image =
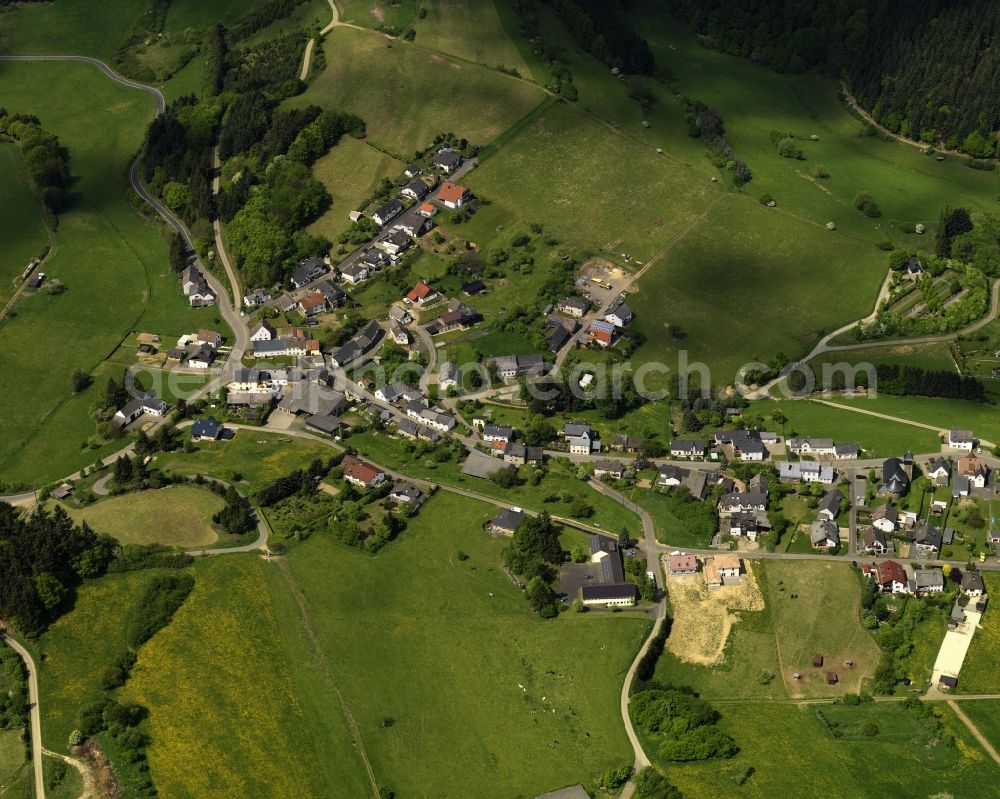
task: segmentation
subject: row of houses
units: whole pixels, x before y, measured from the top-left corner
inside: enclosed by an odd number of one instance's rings
[[[912,578],[900,563],[890,560],[884,560],[874,564],[864,564],[861,568],[865,577],[874,580],[885,594],[907,594],[919,596],[944,592],[947,578],[939,567],[918,568],[912,569]],[[956,569],[958,576],[957,583],[962,594],[977,601],[986,597],[986,588],[982,575],[976,571],[968,570],[958,573]]]

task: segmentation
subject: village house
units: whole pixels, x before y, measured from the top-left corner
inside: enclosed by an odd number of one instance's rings
[[[922,596],[931,593],[942,593],[944,590],[945,583],[943,574],[941,570],[936,568],[930,568],[926,569],[915,569],[911,592],[917,596]]]
[[[826,521],[832,521],[836,519],[840,512],[840,506],[844,499],[844,495],[837,489],[833,489],[825,494],[820,501],[817,510],[817,518]]]
[[[330,308],[336,308],[341,306],[345,303],[347,296],[343,289],[331,279],[325,279],[316,284],[315,290],[321,293],[325,297]]]
[[[396,199],[392,199],[378,207],[371,217],[376,224],[383,227],[404,210],[402,204]]]
[[[505,443],[509,442],[513,437],[513,428],[509,426],[496,425],[491,423],[483,425],[482,434],[483,440],[490,443],[499,441]]]
[[[360,488],[369,489],[374,488],[383,483],[387,478],[386,473],[374,466],[351,455],[345,455],[341,464],[343,468],[343,479]]]
[[[405,300],[410,303],[422,306],[437,300],[440,296],[438,292],[426,283],[418,282],[405,296]]]
[[[683,553],[668,555],[668,570],[671,575],[684,575],[697,573],[698,569],[698,561],[695,555]]]
[[[681,485],[688,473],[688,470],[669,464],[662,464],[659,468],[656,480],[656,485],[667,487],[675,487]]]
[[[437,195],[437,200],[447,208],[455,210],[461,207],[468,201],[470,196],[468,190],[464,187],[451,182],[444,182],[440,188]]]
[[[223,340],[222,334],[216,331],[205,329],[201,329],[197,333],[194,339],[196,343],[210,346],[217,350],[221,347]]]
[[[376,320],[370,320],[355,337],[342,347],[331,354],[330,363],[334,369],[340,368],[360,358],[374,347],[383,336],[383,331]]]
[[[835,446],[832,438],[793,438],[788,440],[787,445],[790,452],[797,455],[831,456],[835,455]]]
[[[565,424],[562,434],[567,441],[570,454],[588,455],[592,452],[599,452],[601,448],[598,433],[591,428],[589,424],[575,422]]]
[[[410,341],[409,334],[403,325],[396,321],[390,319],[387,324],[387,328],[390,338],[397,344],[404,347],[409,345]]]
[[[112,419],[113,424],[118,427],[124,428],[144,415],[148,415],[159,418],[166,413],[168,406],[164,400],[151,396],[145,396],[132,400],[117,411]]]
[[[461,380],[461,375],[457,365],[454,361],[445,361],[439,366],[438,375],[438,382],[439,388],[446,391],[449,389],[456,389],[460,386]]]
[[[594,462],[594,476],[599,479],[607,477],[616,480],[620,480],[624,475],[624,466],[620,461],[610,460],[598,460]]]
[[[890,548],[884,532],[871,526],[866,526],[863,531],[861,537],[863,551],[867,554],[880,556],[888,553]]]
[[[215,441],[220,439],[224,430],[223,425],[212,416],[195,420],[191,428],[190,437],[191,441],[195,442],[204,441]]]
[[[882,532],[887,533],[895,532],[899,524],[899,513],[897,508],[890,502],[875,508],[871,515],[871,520],[872,526]]]
[[[418,508],[422,504],[426,497],[425,493],[421,489],[411,482],[402,482],[395,485],[387,497],[399,507],[404,507],[410,509]]]
[[[424,326],[430,335],[435,336],[456,330],[469,328],[481,321],[482,317],[474,307],[465,305],[456,299],[449,302],[445,313],[430,322]]]
[[[880,562],[873,567],[865,565],[862,569],[864,575],[875,580],[884,593],[899,594],[908,593],[908,583],[905,570],[898,562],[886,560]]]
[[[509,442],[494,442],[493,454],[498,457],[502,457],[506,463],[517,466],[523,466],[529,464],[542,464],[544,457],[544,451],[539,447],[528,446],[513,441]]]
[[[622,328],[628,325],[633,317],[633,313],[626,303],[621,303],[610,310],[604,317],[605,321],[612,324],[615,328]]]
[[[204,307],[212,305],[216,302],[216,297],[210,288],[204,275],[197,266],[192,264],[183,270],[181,279],[183,292],[191,307]]]
[[[637,453],[642,446],[643,441],[640,437],[623,434],[612,434],[610,441],[610,449],[616,451],[623,451],[633,453]]]
[[[315,280],[321,277],[327,273],[328,268],[323,259],[318,257],[310,257],[297,263],[291,277],[291,282],[295,289],[300,289]]]
[[[526,516],[525,512],[519,508],[514,508],[501,510],[493,519],[486,524],[486,528],[489,532],[502,535],[513,536],[523,522]]]
[[[322,313],[327,310],[327,300],[324,294],[318,291],[315,291],[308,294],[299,301],[299,309],[304,316],[311,317]]]
[[[421,201],[429,194],[430,189],[424,181],[419,179],[413,179],[401,189],[401,194],[406,197],[416,201]]]
[[[759,535],[765,530],[769,528],[765,511],[758,510],[756,511],[741,511],[730,514],[728,521],[728,534],[732,536],[745,538],[751,541],[756,541]],[[727,529],[726,523],[723,519],[722,526],[723,530]]]
[[[673,439],[670,445],[670,455],[674,458],[685,458],[695,460],[700,460],[704,458],[706,447],[704,441],[684,439]]]
[[[780,461],[778,465],[779,471],[779,479],[786,482],[794,482],[832,484],[835,480],[836,474],[832,466],[816,461]]]
[[[431,428],[440,432],[450,432],[456,425],[456,419],[450,415],[434,408],[427,408],[421,399],[420,401],[412,401],[405,405],[405,411],[408,417]]]
[[[401,253],[412,246],[413,242],[412,238],[403,229],[394,230],[377,242],[375,246],[381,249],[395,259]]]
[[[963,594],[971,598],[981,597],[986,591],[984,580],[980,573],[972,570],[962,571],[961,580],[961,589]]]
[[[391,263],[391,258],[385,251],[376,247],[371,247],[355,262],[367,269],[369,274],[377,272]]]
[[[395,226],[394,230],[396,233],[403,232],[412,239],[418,239],[434,227],[434,224],[418,212],[418,218],[409,220],[407,219],[402,220]],[[403,249],[409,247],[413,242],[409,242]]]
[[[912,533],[916,557],[920,559],[936,559],[942,544],[942,535],[940,531],[924,519],[916,523]]]
[[[418,206],[416,213],[420,216],[426,219],[430,219],[437,214],[437,208],[430,203],[424,202]]]
[[[251,342],[266,341],[271,341],[276,335],[276,331],[267,320],[262,320],[251,330],[249,339]]]
[[[421,174],[422,174],[423,170],[418,166],[414,164],[409,164],[404,170],[404,174],[406,178],[411,179],[416,177]]]
[[[767,509],[768,503],[768,491],[763,481],[756,481],[752,480],[745,491],[732,492],[725,494],[720,498],[719,507],[720,513],[725,514],[754,511],[763,511]]]
[[[735,554],[721,554],[714,557],[714,563],[722,578],[739,578],[742,570],[742,565],[740,557]]]
[[[716,445],[729,447],[736,459],[744,461],[758,462],[766,459],[769,453],[764,444],[762,433],[755,430],[718,431],[714,437]]]
[[[961,458],[958,462],[958,470],[959,474],[967,478],[968,482],[971,487],[980,489],[985,488],[989,478],[989,467],[975,455]]]
[[[810,538],[813,549],[830,548],[839,546],[840,542],[840,535],[838,526],[833,521],[816,520],[810,526]]]
[[[215,348],[203,343],[202,345],[196,345],[188,351],[187,364],[190,367],[200,369],[209,369],[214,362],[217,354]]]
[[[264,305],[272,300],[272,296],[270,292],[262,288],[257,288],[245,294],[243,298],[243,304],[247,307],[252,308]]]
[[[544,359],[539,355],[531,354],[529,355],[505,356],[498,356],[492,359],[492,363],[495,367],[499,378],[506,382],[513,381],[522,375],[541,374],[545,369]]]
[[[589,325],[587,335],[589,341],[601,347],[607,347],[613,345],[616,334],[616,329],[614,325],[609,322],[598,320],[592,320]]]
[[[271,395],[277,393],[278,386],[274,383],[270,372],[252,368],[238,368],[226,389],[231,393],[265,393]]]
[[[451,174],[461,166],[463,159],[460,153],[449,148],[443,148],[434,156],[431,162],[431,166],[440,170],[446,174]]]
[[[360,259],[353,263],[339,267],[341,277],[344,282],[352,285],[356,285],[368,279],[370,273],[369,267]]]
[[[972,431],[961,429],[949,429],[947,436],[947,444],[949,448],[971,452],[974,447],[975,439]]]
[[[567,298],[559,301],[556,308],[561,312],[573,317],[578,318],[582,317],[590,308],[590,303],[586,300],[579,298]]]
[[[704,564],[703,577],[707,587],[711,589],[721,588],[723,584],[722,578],[714,558],[706,560]]]
[[[400,381],[398,381],[385,385],[375,391],[374,396],[381,401],[390,404],[417,402],[421,403],[425,402],[424,398],[420,391]]]
[[[884,463],[882,469],[882,480],[877,490],[878,495],[899,498],[906,494],[909,490],[910,484],[910,472],[902,460],[898,458],[889,458]]]
[[[928,465],[927,476],[937,486],[947,486],[950,480],[951,469],[947,461],[941,457],[937,457]]]

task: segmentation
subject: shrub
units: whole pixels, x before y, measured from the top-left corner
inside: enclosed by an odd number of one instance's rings
[[[866,192],[858,192],[854,199],[854,204],[857,209],[870,218],[876,218],[881,216],[881,212],[877,204],[872,195]]]
[[[830,177],[830,173],[824,166],[817,165],[812,168],[811,172],[813,176],[818,179],[826,179]]]

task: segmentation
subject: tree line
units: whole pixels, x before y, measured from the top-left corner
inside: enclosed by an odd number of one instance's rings
[[[578,45],[611,68],[616,68],[625,73],[651,75],[655,68],[655,61],[647,41],[636,33],[629,22],[625,4],[617,0],[545,0],[554,10]]]
[[[6,618],[19,631],[29,634],[40,632],[60,615],[71,592],[84,577],[94,577],[104,573],[113,555],[114,540],[106,536],[99,536],[85,523],[78,525],[59,507],[50,512],[40,508],[25,516],[9,504],[0,502],[0,617]]]
[[[69,208],[71,198],[69,192],[73,181],[69,167],[69,153],[60,143],[58,137],[43,130],[39,118],[33,115],[17,114],[10,115],[5,108],[0,107],[0,134],[9,137],[18,143],[22,153],[25,166],[45,207],[55,215]]]
[[[1000,67],[1000,6],[990,0],[956,3],[944,0],[804,0],[792,4],[782,0],[669,0],[669,10],[692,26],[708,46],[792,73],[814,70],[844,78],[855,99],[884,127],[907,138],[963,151],[979,159],[998,155],[996,131],[1000,128],[1000,85],[996,80]]]

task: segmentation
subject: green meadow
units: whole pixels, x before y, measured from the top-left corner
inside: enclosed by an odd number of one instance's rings
[[[28,176],[24,169],[20,151],[15,144],[9,143],[0,146],[0,206],[5,212],[5,223],[0,229],[0,304],[5,305],[20,283],[21,274],[31,260],[39,255],[43,247],[49,244],[49,233],[43,217],[41,204],[33,193]]]
[[[74,207],[61,215],[54,239],[54,254],[46,264],[45,273],[65,284],[65,292],[53,296],[42,290],[18,302],[14,317],[1,324],[6,343],[0,364],[12,388],[0,402],[0,479],[37,483],[55,479],[89,463],[119,444],[92,451],[86,446],[95,429],[88,413],[100,384],[104,365],[132,330],[155,332],[168,339],[201,327],[215,327],[215,310],[190,310],[168,265],[166,241],[158,224],[149,222],[137,214],[126,171],[155,109],[148,95],[111,82],[91,65],[71,63],[7,63],[0,66],[0,93],[8,110],[39,114],[44,129],[57,135],[70,154],[70,168],[76,178]],[[70,375],[77,367],[96,374],[95,386],[79,395],[71,392]]]

